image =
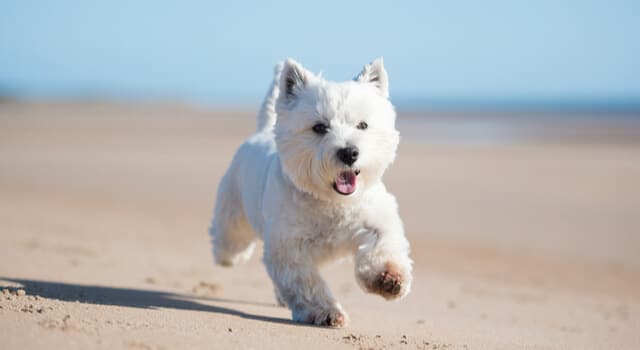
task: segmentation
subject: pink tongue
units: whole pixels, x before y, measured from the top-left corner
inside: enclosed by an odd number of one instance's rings
[[[356,176],[354,172],[341,172],[336,182],[336,187],[339,192],[343,194],[350,194],[356,191]]]

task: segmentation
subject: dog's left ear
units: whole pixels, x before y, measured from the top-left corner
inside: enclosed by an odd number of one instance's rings
[[[365,65],[361,72],[359,74],[354,80],[358,82],[365,83],[369,83],[374,84],[378,88],[380,92],[383,97],[387,98],[389,97],[388,86],[388,76],[383,64],[383,60],[381,57],[376,59],[369,64]]]

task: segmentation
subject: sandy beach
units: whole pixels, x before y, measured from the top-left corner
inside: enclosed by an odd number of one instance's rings
[[[255,129],[254,111],[165,104],[137,104],[94,102],[62,103],[0,101],[0,349],[432,349],[640,349],[640,118],[636,115],[607,119],[598,116],[530,114],[518,116],[464,113],[399,113],[398,125],[402,139],[397,160],[384,178],[389,188],[397,196],[415,262],[414,288],[408,297],[395,303],[362,292],[354,281],[350,260],[324,267],[323,274],[352,319],[344,330],[292,324],[289,311],[276,305],[271,285],[258,254],[247,264],[230,269],[214,266],[207,232],[218,182],[238,145]]]

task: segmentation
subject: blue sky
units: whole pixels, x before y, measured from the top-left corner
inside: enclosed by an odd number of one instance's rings
[[[605,0],[473,1],[358,2],[354,1],[322,1],[307,5],[300,1],[260,2],[173,1],[3,0],[0,13],[0,93],[25,97],[70,98],[93,97],[136,99],[171,98],[222,104],[259,104],[269,82],[273,65],[282,58],[293,57],[313,71],[322,71],[329,79],[344,80],[353,77],[365,62],[382,55],[389,72],[392,98],[401,101],[440,101],[489,103],[511,101],[640,101],[640,1]]]

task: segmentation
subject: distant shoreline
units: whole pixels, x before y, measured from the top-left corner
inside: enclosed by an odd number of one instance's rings
[[[559,114],[567,114],[587,116],[606,114],[610,117],[627,117],[640,118],[640,98],[570,98],[566,99],[554,98],[511,99],[477,98],[398,98],[391,97],[392,101],[399,112],[406,113],[486,114],[497,115],[528,115],[535,112],[538,116]],[[195,106],[200,108],[248,111],[257,110],[261,102],[261,98],[257,99],[244,98],[232,99],[210,98],[186,98],[174,96],[134,96],[93,93],[48,95],[27,95],[0,91],[0,103],[12,102],[35,103],[41,102],[50,103],[90,103],[141,104],[161,104]]]

